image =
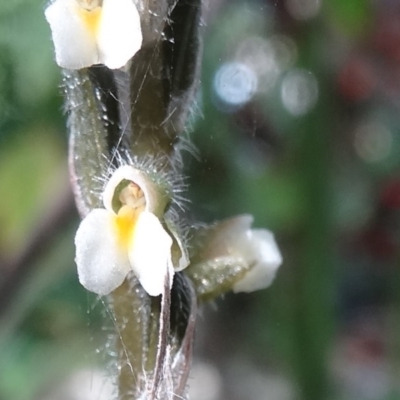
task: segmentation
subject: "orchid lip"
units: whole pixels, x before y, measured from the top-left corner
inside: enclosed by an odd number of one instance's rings
[[[157,192],[154,183],[148,179],[145,173],[129,166],[124,166],[116,170],[108,182],[103,193],[104,209],[94,209],[83,219],[79,227],[75,238],[76,250],[76,261],[78,269],[79,280],[85,288],[100,295],[108,294],[121,284],[129,271],[133,271],[147,293],[152,296],[157,296],[164,292],[165,276],[169,275],[171,287],[174,273],[172,261],[172,252],[173,240],[169,232],[165,229],[161,220],[149,210],[149,200],[157,203],[157,199],[146,197],[150,195],[155,196]]]

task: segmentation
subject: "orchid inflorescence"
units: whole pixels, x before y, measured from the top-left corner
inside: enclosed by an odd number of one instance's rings
[[[117,329],[119,391],[131,398],[151,399],[172,397],[171,384],[177,397],[184,396],[190,361],[197,303],[212,300],[228,291],[248,292],[264,288],[271,284],[282,261],[281,255],[272,233],[265,229],[252,229],[253,217],[242,215],[208,225],[188,223],[177,206],[181,195],[181,159],[177,137],[187,116],[187,103],[193,92],[199,63],[189,57],[196,57],[199,47],[196,29],[187,31],[195,43],[169,40],[166,47],[159,46],[166,34],[182,33],[189,17],[198,24],[201,2],[129,0],[52,0],[44,12],[52,32],[56,61],[64,70],[70,137],[70,166],[73,188],[78,208],[83,218],[75,236],[76,258],[79,281],[88,290],[100,296],[106,296],[113,311],[113,319]],[[181,3],[177,18],[183,18],[181,29],[160,29],[160,22],[168,25],[173,18],[173,7]],[[164,91],[171,89],[168,105]],[[195,12],[181,12],[186,7],[193,7]],[[145,68],[135,68],[139,62],[146,62]],[[161,376],[169,375],[163,387]],[[151,29],[159,35],[155,41]],[[159,6],[165,14],[155,11]],[[192,74],[182,77],[173,74]],[[133,88],[139,89],[132,97]],[[175,20],[172,28],[180,24]],[[99,192],[99,180],[103,184]]]
[[[172,287],[174,273],[189,266],[182,238],[173,233],[166,224],[165,215],[169,201],[165,199],[166,194],[149,175],[132,165],[121,165],[109,178],[102,195],[104,208],[94,208],[82,221],[75,238],[78,273],[81,284],[87,289],[99,295],[107,295],[120,286],[129,272],[133,272],[149,295],[157,296],[163,293],[164,277],[168,275]],[[54,0],[46,9],[45,14],[52,31],[57,64],[66,69],[79,69],[102,63],[112,69],[124,67],[142,46],[142,34],[140,18],[136,5],[132,0]],[[203,279],[202,268],[205,275],[224,275],[227,269],[240,266],[237,276],[233,276],[230,287],[234,292],[260,289],[270,284],[281,261],[281,255],[271,232],[261,229],[251,229],[252,217],[243,216],[198,229],[203,234],[191,233],[194,240],[191,244],[192,263],[187,273],[198,286],[198,292],[210,290],[207,279]],[[173,261],[172,248],[178,243],[181,256],[178,263]],[[206,241],[195,238],[209,236]]]

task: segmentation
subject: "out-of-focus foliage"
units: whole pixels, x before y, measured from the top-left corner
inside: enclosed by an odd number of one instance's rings
[[[41,221],[46,219],[68,184],[67,174],[65,122],[62,113],[62,99],[60,87],[60,72],[54,63],[49,29],[44,20],[42,1],[8,1],[0,3],[0,252],[0,281],[2,301],[0,323],[0,397],[6,399],[26,399],[43,398],[45,392],[78,365],[86,365],[96,346],[91,345],[91,339],[97,335],[98,319],[96,311],[87,313],[94,306],[85,293],[76,283],[74,264],[72,220],[47,246],[47,250],[26,275],[11,299],[4,296],[8,286],[16,279],[11,268],[30,241],[37,237]]]
[[[271,289],[249,295],[229,295],[218,303],[218,311],[206,307],[198,323],[198,345],[192,384],[194,400],[376,399],[399,399],[398,375],[400,360],[400,272],[399,268],[400,146],[400,8],[396,1],[243,0],[219,1],[207,4],[202,79],[191,122],[191,136],[199,158],[186,154],[186,171],[190,184],[191,218],[207,221],[240,213],[253,213],[257,227],[268,227],[275,232],[285,260]],[[68,185],[65,119],[62,114],[61,77],[53,60],[49,29],[44,20],[42,1],[16,0],[0,3],[0,268],[0,284],[11,276],[7,268],[37,232],[39,222],[46,217]],[[107,333],[101,329],[100,306],[78,286],[73,258],[73,235],[79,219],[71,212],[70,222],[61,226],[4,307],[0,307],[0,398],[21,400],[61,398],[55,389],[79,369],[101,365],[102,357],[93,357]],[[64,395],[69,399],[79,399],[78,395]]]

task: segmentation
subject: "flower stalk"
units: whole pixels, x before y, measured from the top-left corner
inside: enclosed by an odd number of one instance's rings
[[[113,170],[121,165],[135,165],[145,174],[152,178],[157,188],[164,192],[162,204],[156,212],[162,222],[166,206],[170,203],[174,189],[167,183],[179,180],[179,166],[176,147],[178,135],[182,132],[188,105],[181,100],[182,95],[187,100],[193,92],[196,75],[197,61],[191,61],[183,72],[190,77],[181,88],[176,75],[166,73],[175,69],[173,63],[192,57],[199,58],[197,28],[192,33],[193,38],[189,38],[191,53],[187,53],[185,48],[171,47],[171,43],[163,39],[159,30],[157,38],[150,39],[145,33],[143,46],[125,70],[113,71],[103,66],[94,66],[77,70],[64,70],[64,82],[70,134],[70,161],[71,179],[78,208],[82,217],[88,216],[96,209],[102,209],[103,190]],[[162,298],[149,296],[132,272],[107,298],[115,326],[116,369],[119,399],[144,398],[170,398],[173,393],[184,396],[189,372],[196,308],[196,298],[190,282],[186,278],[176,277],[175,281],[185,283],[179,285],[175,284],[171,295],[169,284],[163,289]],[[188,314],[174,313],[173,309],[188,309]],[[174,238],[175,247],[182,246],[182,240]],[[173,10],[169,10],[171,19]],[[176,21],[177,26],[182,22]]]
[[[126,0],[55,0],[48,7],[46,15],[52,30],[57,63],[64,68],[64,83],[70,135],[70,155],[69,160],[73,190],[82,221],[75,236],[76,254],[79,280],[86,289],[106,298],[115,328],[113,342],[118,399],[158,399],[187,398],[186,385],[189,374],[198,301],[210,300],[228,291],[250,291],[269,286],[282,259],[271,232],[263,229],[251,229],[252,217],[242,216],[208,226],[181,228],[184,222],[178,207],[182,188],[180,144],[191,102],[197,83],[201,45],[200,32],[201,0],[136,1]],[[83,53],[70,50],[69,32],[89,46]],[[59,20],[63,9],[77,26],[66,26]],[[98,25],[87,24],[88,19]],[[131,25],[124,23],[131,17]],[[127,39],[121,32],[132,36]]]

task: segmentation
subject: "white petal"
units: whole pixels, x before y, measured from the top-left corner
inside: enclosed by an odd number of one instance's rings
[[[141,284],[148,294],[152,296],[158,296],[163,292],[164,288],[165,279],[168,269],[170,274],[170,288],[172,285],[172,281],[174,272],[172,267],[171,256],[171,251],[172,239],[164,229],[157,217],[154,214],[144,211],[140,215],[137,221],[129,254],[129,258],[133,269]]]
[[[273,235],[270,231],[263,229],[256,229],[247,231],[247,240],[241,240],[242,253],[248,261],[251,266],[253,264],[252,269],[246,274],[242,280],[235,284],[233,288],[233,292],[250,292],[268,287],[272,282],[278,268],[282,262],[282,257]]]
[[[45,15],[51,29],[55,50],[57,64],[61,67],[69,69],[80,69],[100,62],[94,36],[89,30],[80,16],[79,11],[80,7],[75,0],[55,0],[45,11]]]
[[[82,221],[75,236],[76,256],[75,260],[77,265],[80,283],[88,290],[100,295],[104,295],[108,294],[122,284],[127,274],[131,269],[127,255],[118,248],[116,241],[115,231],[113,228],[113,215],[103,209],[95,209],[88,214]]]
[[[104,189],[103,196],[103,201],[105,208],[111,212],[115,212],[112,208],[112,202],[116,188],[124,180],[131,181],[138,185],[143,192],[146,200],[146,211],[153,211],[157,207],[158,197],[154,183],[146,177],[146,174],[130,165],[120,166],[113,174]]]
[[[101,62],[111,69],[115,69],[123,67],[134,55],[141,47],[142,43],[142,33],[140,23],[140,17],[136,7],[132,0],[103,0],[103,10],[97,37],[97,41]]]

